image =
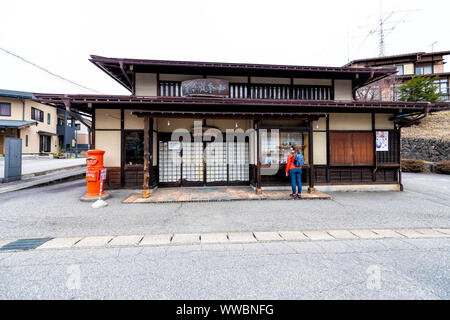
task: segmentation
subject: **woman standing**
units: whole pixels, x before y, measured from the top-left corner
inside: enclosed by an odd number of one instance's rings
[[[291,199],[296,197],[301,198],[301,187],[302,189],[301,180],[302,168],[304,159],[302,154],[300,152],[300,148],[297,146],[291,146],[291,153],[288,155],[286,169],[286,178],[289,174],[291,178],[292,194],[290,194]],[[296,183],[298,187],[298,192],[296,192]],[[295,158],[298,154],[297,159]]]

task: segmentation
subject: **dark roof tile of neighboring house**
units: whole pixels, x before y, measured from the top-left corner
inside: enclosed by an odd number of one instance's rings
[[[46,135],[57,136],[57,134],[51,132],[40,130],[36,133],[43,135]]]
[[[353,60],[344,65],[343,67],[348,67],[354,64],[375,61],[390,60],[395,59],[412,57],[413,58],[419,56],[437,56],[450,55],[450,51],[441,51],[437,52],[418,52],[395,55],[378,57],[377,57],[358,59]]]
[[[0,89],[0,97],[22,98],[33,99],[35,98],[33,93],[29,92],[20,91],[8,90],[4,89]]]
[[[18,129],[26,127],[37,124],[37,122],[35,121],[29,121],[11,120],[0,120],[0,128],[18,128]]]

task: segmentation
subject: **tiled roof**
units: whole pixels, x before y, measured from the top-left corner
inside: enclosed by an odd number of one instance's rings
[[[0,89],[0,97],[5,97],[20,98],[24,98],[33,99],[35,98],[33,93],[29,92],[20,91],[8,90],[4,89]]]

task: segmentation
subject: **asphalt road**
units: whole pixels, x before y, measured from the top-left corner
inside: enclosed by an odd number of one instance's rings
[[[270,243],[219,245],[203,245],[109,249],[83,249],[16,252],[0,252],[0,299],[450,299],[450,238],[434,239],[401,239]]]
[[[324,229],[446,227],[450,227],[450,176],[433,174],[404,174],[405,192],[342,192],[332,193],[334,200],[294,201],[248,201],[170,204],[124,204],[120,202],[134,192],[130,190],[111,191],[113,198],[108,199],[109,206],[101,209],[92,209],[89,203],[80,202],[79,197],[84,194],[86,187],[84,180],[80,180],[43,187],[23,190],[0,195],[0,239],[7,238],[108,235],[245,231],[262,231]]]

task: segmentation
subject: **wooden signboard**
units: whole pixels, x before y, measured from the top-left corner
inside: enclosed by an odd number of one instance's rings
[[[203,79],[196,79],[184,81],[182,83],[182,96],[196,96],[219,97],[229,97],[229,82],[225,80],[219,79],[212,79],[207,78]]]

